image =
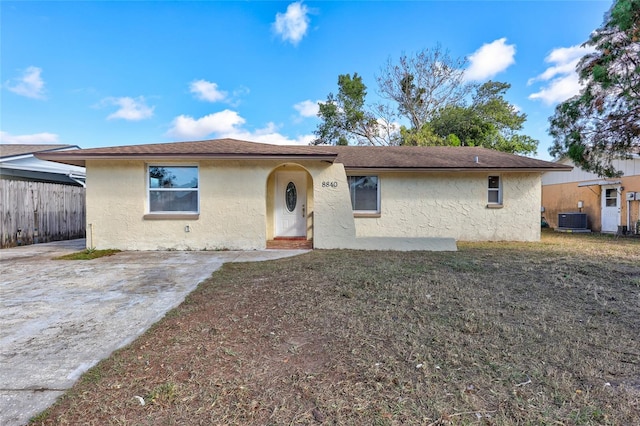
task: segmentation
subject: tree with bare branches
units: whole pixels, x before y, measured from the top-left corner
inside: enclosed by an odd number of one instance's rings
[[[431,49],[425,49],[413,55],[403,54],[397,62],[389,58],[387,63],[376,78],[379,92],[381,96],[396,103],[399,115],[408,119],[413,129],[420,129],[434,117],[437,112],[446,106],[459,105],[478,85],[464,81],[464,70],[468,61],[464,58],[453,58],[438,45]]]

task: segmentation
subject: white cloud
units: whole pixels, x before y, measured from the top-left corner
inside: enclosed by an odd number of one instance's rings
[[[24,72],[21,77],[8,81],[5,85],[7,89],[21,96],[37,99],[45,99],[44,88],[45,83],[41,76],[42,69],[34,66],[29,66]]]
[[[234,132],[218,136],[218,137],[231,138],[278,145],[308,145],[316,138],[313,134],[307,135],[301,135],[294,139],[292,139],[278,132],[278,128],[275,124],[270,122],[264,128],[251,131],[244,129],[238,129]]]
[[[115,119],[122,119],[130,121],[137,121],[149,118],[153,116],[154,107],[147,106],[144,97],[133,98],[129,97],[124,97],[114,98],[109,98],[103,99],[102,104],[114,105],[120,107],[117,111],[111,114],[106,118],[110,120]]]
[[[305,100],[294,105],[294,109],[298,111],[301,117],[314,117],[318,115],[319,109],[318,103],[323,101],[317,101]]]
[[[552,105],[566,100],[579,93],[581,86],[576,69],[576,65],[583,56],[594,51],[591,47],[587,48],[580,46],[573,46],[566,48],[559,48],[555,49],[545,58],[545,62],[552,64],[544,72],[528,81],[528,86],[539,81],[544,82],[544,86],[537,92],[530,95],[528,98],[533,100],[538,99],[547,105]]]
[[[168,136],[176,138],[197,139],[208,137],[212,135],[218,135],[215,137],[227,137],[221,135],[228,134],[236,131],[237,126],[240,126],[245,123],[245,119],[240,116],[237,112],[229,110],[213,113],[197,119],[186,115],[180,115],[173,120],[171,129],[167,133]]]
[[[515,63],[514,57],[516,52],[515,45],[510,45],[506,44],[506,38],[501,38],[490,43],[485,44],[472,54],[469,57],[470,66],[465,72],[466,79],[472,81],[479,81],[486,80],[505,70],[511,65]]]
[[[8,132],[0,131],[0,143],[7,144],[46,144],[57,143],[59,142],[59,138],[57,134],[49,133],[46,132],[33,134],[21,135],[12,135]]]
[[[190,83],[190,92],[194,94],[199,99],[204,101],[213,102],[224,101],[227,97],[227,92],[219,90],[217,83],[210,82],[202,79]]]
[[[276,20],[273,25],[275,32],[282,37],[283,41],[290,41],[293,45],[297,45],[306,34],[310,20],[308,16],[309,11],[306,5],[302,5],[302,0],[288,5],[286,13],[276,13]]]
[[[564,101],[579,93],[581,87],[577,73],[568,74],[561,77],[555,78],[547,83],[544,87],[537,92],[530,95],[529,98],[533,100],[540,99],[545,104],[550,106]]]
[[[227,110],[219,112],[210,114],[200,118],[195,118],[184,115],[180,115],[173,120],[171,129],[166,133],[168,137],[185,140],[195,140],[209,138],[230,138],[264,143],[284,145],[307,145],[316,137],[313,135],[304,135],[294,139],[288,137],[279,133],[277,126],[273,123],[269,123],[263,128],[251,131],[242,127],[247,121],[235,111]]]
[[[240,86],[239,88],[234,90],[233,93],[233,97],[236,98],[242,97],[247,95],[250,93],[250,89],[249,88],[244,86]]]

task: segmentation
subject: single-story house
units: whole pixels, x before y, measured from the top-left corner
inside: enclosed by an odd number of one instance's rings
[[[84,167],[43,160],[36,157],[37,153],[65,152],[71,150],[78,150],[79,146],[62,144],[0,144],[0,207],[2,220],[0,224],[0,248],[66,239],[83,238],[85,234],[85,171]]]
[[[225,139],[203,141],[124,146],[40,154],[39,158],[87,167],[87,247],[135,250],[242,250],[263,249],[280,240],[301,240],[318,249],[436,249],[455,250],[455,240],[488,241],[507,240],[538,241],[540,233],[541,173],[548,171],[569,171],[570,166],[474,147],[287,146]]]
[[[618,227],[625,227],[630,232],[637,232],[638,221],[640,221],[640,155],[635,155],[630,159],[614,161],[613,166],[622,172],[623,176],[619,178],[604,178],[576,167],[570,173],[551,171],[545,172],[542,177],[542,203],[545,217],[551,227],[560,228],[559,217],[568,213],[581,213],[586,215],[587,223],[586,227],[593,231],[608,233],[618,233]],[[570,166],[574,165],[569,159],[561,159],[555,163]]]

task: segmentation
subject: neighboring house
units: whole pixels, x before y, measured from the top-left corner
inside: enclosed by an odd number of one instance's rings
[[[87,247],[135,250],[177,249],[182,250],[263,249],[280,240],[306,241],[312,247],[323,249],[455,249],[455,240],[491,241],[498,240],[538,241],[540,236],[541,172],[571,170],[567,166],[476,147],[372,147],[350,146],[282,146],[227,139],[101,148],[39,154],[39,158],[87,167]]]
[[[622,178],[603,178],[576,167],[569,173],[545,172],[542,177],[542,205],[544,209],[543,214],[551,227],[556,228],[560,227],[558,215],[569,213],[585,213],[587,218],[587,228],[597,232],[614,233],[618,232],[620,227],[624,227],[631,232],[637,232],[637,225],[640,218],[640,156],[637,155],[627,160],[618,160],[613,163],[614,167],[624,173]],[[568,159],[561,159],[556,164],[573,165]]]
[[[42,145],[28,144],[0,144],[0,174],[3,179],[45,182],[50,183],[58,183],[68,185],[84,187],[85,177],[85,168],[80,166],[66,165],[54,162],[42,160],[35,157],[34,153],[51,152],[56,152],[80,149],[75,145],[54,145],[46,144]]]
[[[85,167],[57,163],[36,158],[35,153],[62,152],[79,149],[73,145],[48,145],[0,144],[0,194],[2,217],[0,224],[0,248],[58,240],[80,238],[85,237]]]

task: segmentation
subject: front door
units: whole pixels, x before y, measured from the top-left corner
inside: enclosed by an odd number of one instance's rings
[[[603,186],[602,189],[601,228],[601,232],[616,232],[620,223],[621,204],[619,188],[612,186]]]
[[[276,176],[275,209],[275,230],[276,237],[306,237],[307,233],[306,218],[306,172],[278,172]]]

